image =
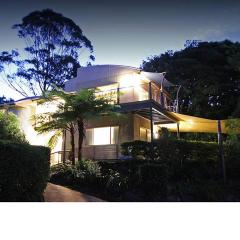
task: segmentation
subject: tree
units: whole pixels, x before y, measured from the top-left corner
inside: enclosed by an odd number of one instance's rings
[[[9,140],[14,142],[27,143],[25,136],[21,130],[19,126],[19,122],[16,115],[10,112],[4,111],[6,112],[0,111],[0,139],[3,140]]]
[[[70,133],[70,142],[71,146],[70,159],[73,165],[75,162],[75,142],[74,135],[76,131],[75,123],[75,119],[72,115],[71,104],[72,95],[66,93],[58,90],[55,90],[49,93],[45,91],[43,98],[39,102],[39,104],[43,104],[51,102],[56,105],[57,110],[54,112],[46,112],[46,113],[33,116],[35,123],[35,130],[39,132],[40,134],[48,132],[54,132],[52,136],[49,140],[49,146],[52,147],[56,141],[59,136],[67,131]],[[65,152],[65,146],[64,150],[63,161],[65,162],[66,153]],[[64,141],[66,141],[65,137]]]
[[[14,102],[14,99],[10,98],[8,99],[3,95],[4,96],[0,97],[0,104],[8,103],[13,102]]]
[[[35,129],[41,133],[56,130],[66,130],[70,133],[71,145],[71,156],[72,164],[75,165],[75,155],[74,151],[75,147],[74,136],[76,128],[78,132],[78,159],[80,160],[82,157],[82,147],[83,141],[85,134],[85,122],[90,119],[99,117],[103,114],[111,115],[113,117],[118,115],[116,112],[118,106],[111,104],[111,99],[109,98],[100,97],[95,95],[95,90],[87,90],[81,90],[76,93],[67,93],[61,90],[57,90],[50,93],[44,101],[54,101],[52,100],[58,101],[57,107],[57,111],[53,113],[46,113],[45,116],[43,115],[36,116],[38,126]]]
[[[111,104],[112,101],[111,96],[107,97],[96,97],[95,92],[95,90],[90,89],[86,90],[81,90],[73,96],[72,107],[73,112],[75,115],[78,132],[78,159],[80,160],[82,157],[82,147],[83,141],[85,134],[85,121],[90,119],[95,118],[95,119],[102,116],[103,114],[106,115],[111,115],[111,117],[115,117],[120,115],[116,112],[119,107],[119,106]]]
[[[182,85],[179,97],[180,99],[180,112],[183,113],[203,117],[217,119],[225,119],[230,116],[235,117],[240,117],[240,43],[236,42],[236,43],[226,40],[221,42],[212,42],[188,41],[185,49],[170,54],[167,52],[158,56],[154,56],[144,61],[141,67],[146,71],[159,72],[167,72],[166,77],[172,82],[178,85]]]
[[[61,14],[48,9],[40,11],[35,11],[23,18],[21,23],[13,26],[18,32],[18,36],[23,39],[26,45],[21,56],[19,52],[15,50],[8,52],[5,51],[0,54],[0,69],[4,74],[4,79],[6,80],[10,87],[17,91],[24,96],[35,95],[42,95],[43,92],[48,91],[55,88],[55,86],[62,88],[66,80],[68,80],[76,76],[77,69],[81,65],[79,60],[80,56],[83,56],[83,50],[89,50],[89,60],[95,60],[92,54],[93,50],[93,46],[87,37],[85,37],[80,27],[70,19],[65,17]],[[14,72],[8,69],[14,69]]]

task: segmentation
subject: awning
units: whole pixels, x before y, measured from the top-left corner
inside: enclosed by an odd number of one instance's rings
[[[218,120],[213,120],[186,115],[181,114],[172,112],[167,112],[175,118],[178,119],[179,128],[179,132],[193,132],[212,133],[217,133],[218,131]],[[171,131],[177,132],[177,123],[170,123],[166,124],[160,124],[159,123],[160,127],[164,127]],[[225,124],[227,120],[221,120],[221,123],[222,133],[227,133],[227,130]]]

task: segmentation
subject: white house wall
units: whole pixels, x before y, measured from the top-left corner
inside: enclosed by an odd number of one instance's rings
[[[32,119],[33,115],[38,114],[54,111],[56,110],[56,106],[45,105],[37,105],[37,101],[33,101],[35,102],[26,102],[26,104],[22,103],[21,102],[21,107],[16,110],[14,110],[14,113],[18,116],[20,124],[20,127],[24,133],[26,137],[26,138],[31,145],[37,145],[48,146],[48,144],[49,140],[54,133],[54,131],[42,134],[40,134],[36,131],[34,129],[34,120]],[[61,135],[58,139],[57,143],[53,149],[51,151],[52,153],[57,152],[62,150],[62,137]],[[51,159],[52,163],[54,163],[58,161],[58,155],[54,154]]]

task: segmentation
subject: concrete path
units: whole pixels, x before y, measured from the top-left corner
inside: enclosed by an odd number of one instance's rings
[[[45,201],[48,202],[103,202],[103,200],[97,198],[77,191],[72,190],[62,186],[53,184],[49,182],[45,190],[44,197]]]

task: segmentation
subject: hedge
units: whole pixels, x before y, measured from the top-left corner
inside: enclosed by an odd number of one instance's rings
[[[177,161],[181,163],[188,160],[214,160],[214,161],[218,160],[218,144],[213,142],[204,142],[190,141],[170,139],[162,139],[151,143],[142,141],[138,141],[128,142],[122,144],[122,154],[126,156],[130,156],[135,159],[158,160],[168,160]]]
[[[218,178],[221,173],[221,169],[219,155],[219,148],[218,143],[212,142],[191,141],[171,139],[164,139],[153,142],[153,144],[148,142],[140,141],[127,142],[122,144],[122,154],[133,157],[131,159],[142,159],[150,161],[158,161],[167,163],[168,167],[172,171],[174,172],[175,177],[179,175],[179,169],[185,173],[187,178],[191,177],[197,179],[202,178],[202,179],[210,177],[213,178]],[[224,143],[224,155],[226,168],[227,178],[234,179],[239,179],[240,171],[240,144],[234,144]]]
[[[168,182],[168,175],[169,175],[167,166],[163,164],[143,164],[138,167],[138,172],[137,172],[139,183],[139,185],[144,192],[148,197],[155,196],[157,195],[159,197],[159,201],[161,199],[166,199],[167,194]]]
[[[50,149],[46,147],[40,146],[34,146],[27,144],[15,143],[8,141],[4,141],[0,140],[0,201],[8,201],[6,202],[15,201],[43,201],[43,192],[46,186],[48,179],[49,175],[50,157]]]

